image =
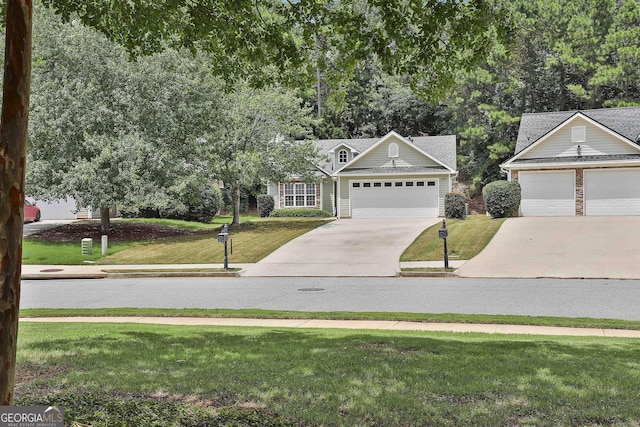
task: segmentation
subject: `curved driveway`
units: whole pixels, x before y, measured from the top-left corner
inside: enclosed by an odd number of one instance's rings
[[[618,217],[529,217],[511,218],[506,221],[486,248],[478,255],[454,272],[461,277],[529,278],[601,278],[640,279],[640,216]]]
[[[442,220],[438,218],[386,218],[384,219],[339,219],[315,229],[293,240],[260,261],[246,269],[242,276],[288,276],[309,277],[397,276],[399,269],[399,258],[403,252],[423,230]]]

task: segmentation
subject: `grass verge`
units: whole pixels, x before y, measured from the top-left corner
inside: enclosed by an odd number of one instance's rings
[[[73,421],[99,426],[151,426],[204,425],[152,420],[152,415],[171,407],[162,401],[194,402],[207,408],[256,408],[260,413],[277,414],[295,425],[315,426],[498,425],[638,425],[640,421],[640,398],[637,393],[639,340],[585,337],[548,337],[354,330],[294,330],[271,328],[212,327],[123,324],[26,324],[21,325],[18,353],[18,371],[29,374],[17,376],[16,403],[40,399],[45,404],[69,404],[64,396],[101,396],[100,402],[89,402],[81,412],[81,398],[72,402]],[[131,406],[130,401],[140,397],[161,403],[143,411]],[[101,413],[103,402],[120,395],[122,409]],[[95,420],[99,417],[109,417],[106,421]]]
[[[450,219],[446,221],[448,232],[447,243],[450,261],[456,259],[467,260],[472,258],[484,249],[497,232],[506,218],[493,219],[484,215],[472,215],[463,220],[457,219]],[[441,222],[425,230],[405,251],[401,257],[401,261],[439,261],[443,259],[443,242],[438,236],[438,230],[442,228]]]
[[[83,255],[80,242],[76,243],[67,243],[45,242],[28,239],[23,239],[22,263],[28,265],[32,264],[69,265],[80,265],[87,261],[96,262],[103,258],[100,247],[93,247],[93,255]],[[108,256],[133,247],[136,243],[129,242],[113,242],[109,244],[108,252]]]
[[[541,317],[506,315],[483,315],[449,314],[374,312],[319,312],[281,311],[254,309],[233,310],[229,309],[178,309],[132,308],[74,309],[57,309],[46,308],[42,309],[20,309],[20,317],[105,317],[109,316],[136,317],[200,317],[223,318],[235,317],[241,318],[284,319],[313,319],[402,321],[445,323],[500,324],[595,328],[640,330],[640,321],[630,321],[611,319],[548,317]]]

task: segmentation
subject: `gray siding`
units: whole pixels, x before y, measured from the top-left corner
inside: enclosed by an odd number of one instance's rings
[[[279,189],[279,183],[269,183],[267,186],[267,193],[265,194],[272,195],[274,199],[274,206],[275,210],[280,208]]]
[[[390,167],[394,166],[393,160],[389,156],[388,150],[391,143],[397,143],[399,150],[399,156],[395,161],[395,166],[401,167],[412,166],[439,166],[438,163],[428,158],[413,147],[411,147],[398,138],[392,137],[386,140],[382,143],[378,145],[361,158],[357,158],[348,168]]]
[[[543,158],[577,156],[577,145],[581,146],[581,152],[582,156],[603,155],[632,154],[639,154],[639,150],[622,141],[608,132],[582,118],[579,117],[566,124],[530,150],[520,158],[524,159]],[[572,142],[572,126],[586,126],[586,141],[578,143]]]
[[[325,178],[322,183],[321,197],[322,197],[321,205],[321,209],[325,210],[333,214],[334,213],[333,200],[333,196],[334,188],[333,181],[329,178]]]

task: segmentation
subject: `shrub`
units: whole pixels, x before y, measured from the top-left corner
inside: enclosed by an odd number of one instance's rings
[[[445,196],[445,218],[454,218],[463,219],[465,216],[465,211],[466,199],[464,195],[460,193],[447,193]]]
[[[257,208],[259,217],[265,218],[269,216],[273,210],[275,206],[275,202],[273,196],[264,194],[257,196]]]
[[[222,207],[222,198],[220,189],[215,186],[204,186],[193,190],[186,189],[181,196],[182,200],[176,200],[174,206],[161,208],[153,207],[145,207],[137,209],[130,209],[122,216],[129,217],[158,218],[164,218],[207,223],[211,223],[212,220]]]
[[[271,212],[270,217],[332,217],[332,214],[324,210],[312,209],[276,209]]]
[[[508,217],[517,214],[521,199],[521,189],[520,184],[516,182],[500,181],[495,181],[486,185],[483,189],[483,197],[486,210],[492,217],[497,218]]]

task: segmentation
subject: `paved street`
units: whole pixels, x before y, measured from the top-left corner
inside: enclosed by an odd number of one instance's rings
[[[640,280],[571,280],[549,279],[377,278],[171,278],[131,279],[22,280],[21,308],[100,308],[121,307],[265,309],[305,311],[369,311],[478,314],[512,314],[517,315],[606,318],[630,320],[640,320]]]

